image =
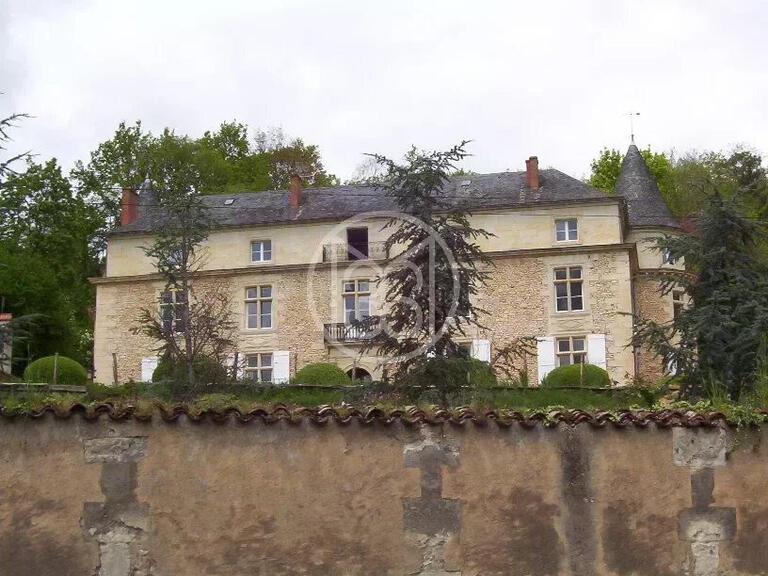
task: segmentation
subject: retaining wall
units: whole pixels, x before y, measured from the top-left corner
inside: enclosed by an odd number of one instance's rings
[[[255,418],[246,424],[232,418],[195,423],[183,416],[170,423],[156,416],[149,422],[103,418],[90,422],[77,415],[63,420],[49,415],[36,419],[0,419],[0,573],[4,575],[72,576],[221,575],[558,575],[749,575],[768,574],[768,448],[762,431],[730,431],[718,426],[618,426],[472,423],[409,424],[398,418],[387,423],[286,421]]]

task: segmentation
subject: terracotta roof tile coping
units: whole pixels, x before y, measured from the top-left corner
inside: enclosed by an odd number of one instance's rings
[[[329,424],[346,425],[352,423],[390,425],[398,421],[407,426],[426,424],[431,425],[463,425],[468,422],[481,427],[493,423],[505,429],[515,423],[525,428],[533,428],[539,426],[551,427],[561,423],[570,425],[585,424],[600,428],[610,425],[616,429],[630,426],[643,427],[653,424],[659,427],[728,427],[727,417],[721,412],[701,413],[689,410],[607,411],[591,412],[576,409],[568,410],[537,411],[526,414],[518,411],[478,411],[465,407],[448,410],[438,409],[428,412],[415,407],[386,411],[380,408],[350,409],[325,406],[314,408],[294,407],[278,404],[268,407],[257,407],[245,412],[232,407],[220,411],[212,410],[195,411],[184,405],[175,405],[170,408],[159,404],[150,412],[138,411],[134,405],[118,406],[105,402],[92,407],[77,403],[67,408],[50,405],[34,411],[7,410],[0,405],[0,417],[10,420],[19,419],[40,419],[49,414],[58,419],[68,419],[77,414],[87,421],[98,421],[104,416],[113,421],[128,421],[149,422],[157,412],[165,423],[174,423],[182,416],[195,423],[211,422],[222,423],[232,420],[243,423],[259,420],[266,424],[274,424],[283,421],[293,424],[299,424],[306,421],[316,424]]]

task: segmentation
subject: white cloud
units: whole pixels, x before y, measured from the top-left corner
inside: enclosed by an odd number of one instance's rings
[[[466,137],[474,140],[468,167],[478,171],[520,169],[527,155],[538,154],[542,163],[581,177],[587,173],[590,160],[603,145],[624,148],[628,142],[627,110],[639,110],[638,143],[660,149],[721,148],[741,141],[768,152],[767,69],[762,61],[767,47],[768,4],[760,2],[669,1],[625,2],[590,0],[525,3],[480,1],[472,3],[453,1],[389,2],[231,1],[209,2],[141,0],[114,2],[9,0],[0,14],[0,71],[3,111],[26,111],[36,116],[16,132],[16,146],[30,148],[42,157],[57,156],[68,166],[110,136],[119,121],[140,119],[154,131],[166,126],[194,136],[234,117],[255,127],[275,125],[320,147],[329,171],[349,177],[365,151],[399,155],[411,145],[442,149]]]

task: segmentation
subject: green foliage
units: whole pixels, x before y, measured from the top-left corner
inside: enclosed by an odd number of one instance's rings
[[[729,151],[690,152],[678,157],[668,154],[652,152],[650,148],[640,151],[648,165],[671,212],[678,218],[695,215],[704,209],[712,192],[716,190],[726,199],[736,199],[748,215],[762,219],[768,216],[768,178],[760,154],[741,146],[737,146]],[[600,151],[598,157],[591,164],[590,184],[609,192],[613,191],[624,155],[617,150],[607,148]]]
[[[297,384],[333,385],[345,385],[351,383],[351,379],[341,368],[334,364],[328,363],[310,363],[301,368],[297,373],[293,380]]]
[[[456,163],[466,156],[466,141],[445,152],[424,152],[413,148],[406,154],[404,163],[399,164],[381,155],[372,156],[386,172],[386,177],[377,187],[392,198],[405,218],[397,217],[390,219],[384,226],[391,232],[385,242],[386,250],[394,256],[403,248],[403,258],[393,258],[381,281],[385,287],[386,313],[363,321],[365,330],[375,335],[365,343],[364,351],[374,350],[379,355],[396,359],[395,373],[398,378],[411,381],[436,376],[435,383],[442,386],[452,380],[450,363],[440,364],[439,358],[444,360],[466,355],[461,340],[469,326],[480,326],[479,317],[485,312],[473,304],[472,296],[477,294],[486,281],[491,262],[476,242],[492,235],[484,230],[473,228],[466,208],[448,203],[440,196],[443,187],[457,167]]]
[[[29,338],[14,351],[14,358],[34,357],[49,355],[57,351],[89,365],[92,347],[90,310],[94,301],[94,291],[86,278],[99,274],[97,247],[90,241],[99,226],[98,213],[64,176],[55,159],[43,164],[28,163],[26,172],[9,175],[0,188],[0,293],[5,299],[5,309],[18,317],[36,315],[35,325],[29,327]]]
[[[409,398],[416,399],[423,401],[430,400],[445,406],[449,405],[463,387],[469,387],[477,389],[487,388],[497,385],[497,379],[489,364],[462,355],[449,357],[435,357],[427,359],[423,362],[415,363],[409,372],[402,376],[398,383],[405,391]]]
[[[194,361],[193,366],[195,377],[195,381],[204,384],[220,384],[226,382],[227,378],[227,372],[225,367],[214,359],[204,356],[198,356]],[[165,382],[186,383],[186,366],[184,358],[178,358],[175,364],[166,356],[160,358],[157,366],[152,376],[152,382],[156,383]]]
[[[696,395],[705,394],[713,386],[722,387],[732,400],[738,400],[743,392],[750,393],[758,370],[758,356],[764,336],[768,331],[768,263],[757,248],[765,240],[763,225],[747,217],[741,212],[737,198],[726,200],[714,193],[700,216],[694,233],[662,238],[658,241],[658,250],[667,250],[674,259],[684,260],[691,275],[661,276],[661,292],[666,295],[674,289],[683,288],[690,299],[691,305],[685,308],[669,323],[661,324],[641,318],[637,320],[632,344],[648,346],[660,356],[665,365],[675,366],[679,372],[686,375],[685,392]]]
[[[574,387],[597,388],[609,387],[611,383],[609,375],[607,371],[597,366],[589,364],[573,364],[571,365],[558,367],[548,373],[540,385],[544,388],[553,388]]]
[[[620,170],[624,155],[619,150],[604,148],[600,152],[598,157],[591,162],[591,175],[588,181],[592,186],[609,192],[613,192]],[[669,156],[663,153],[654,152],[649,148],[640,151],[657,183],[662,194],[665,198],[672,195],[675,186],[672,161]]]
[[[88,377],[86,369],[76,361],[64,356],[48,356],[34,361],[27,366],[24,372],[24,381],[34,383],[54,383],[54,369],[56,373],[56,384],[67,385],[84,385],[88,382]]]
[[[615,149],[604,148],[600,152],[598,157],[591,162],[591,174],[588,183],[593,186],[607,192],[612,192],[614,188],[619,175],[623,158],[623,154]]]

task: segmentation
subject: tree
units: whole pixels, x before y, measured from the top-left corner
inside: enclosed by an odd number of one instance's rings
[[[19,120],[30,117],[26,114],[22,113],[15,113],[0,119],[0,152],[5,152],[6,148],[5,143],[9,142],[11,138],[9,133],[10,129],[16,127]],[[30,158],[30,151],[19,153],[7,158],[0,159],[0,184],[2,184],[2,179],[8,175],[14,173],[11,167],[14,163]]]
[[[679,311],[669,323],[660,323],[638,318],[632,343],[637,346],[647,345],[660,356],[665,365],[675,367],[678,372],[685,375],[687,392],[699,395],[711,381],[723,386],[734,400],[751,388],[757,365],[758,351],[768,328],[768,267],[756,248],[764,239],[763,225],[743,215],[735,199],[726,200],[717,191],[710,196],[707,206],[698,218],[695,233],[665,237],[658,240],[658,250],[667,250],[672,258],[685,260],[689,274],[661,276],[661,293],[667,294],[676,289],[684,289],[690,299],[690,306]]]
[[[92,336],[90,309],[93,304],[93,289],[87,279],[98,272],[98,255],[90,239],[101,224],[97,209],[86,201],[62,173],[61,168],[54,159],[41,164],[27,161],[26,171],[10,174],[0,189],[0,255],[4,268],[0,278],[0,293],[4,296],[6,309],[17,316],[40,315],[27,342],[32,357],[49,355],[57,352],[70,356],[87,365],[90,361]]]
[[[158,336],[163,343],[163,351],[175,366],[177,358],[184,358],[186,384],[191,387],[195,384],[194,362],[200,351],[195,344],[193,328],[196,323],[192,313],[195,309],[191,296],[191,278],[202,267],[203,257],[200,248],[210,231],[212,219],[198,192],[206,175],[195,158],[200,149],[189,139],[179,139],[167,130],[160,139],[158,147],[162,152],[163,163],[155,167],[155,173],[160,176],[156,186],[160,205],[156,211],[158,222],[154,232],[154,243],[144,248],[146,255],[155,260],[157,271],[165,278],[165,291],[163,297],[170,295],[172,307],[172,321],[165,323],[163,317],[157,318],[154,311],[142,310],[141,318],[145,334]],[[159,310],[165,302],[161,299]],[[178,316],[178,323],[173,321]]]
[[[404,378],[410,373],[425,368],[424,363],[450,358],[466,357],[466,352],[456,338],[464,335],[467,327],[480,324],[479,318],[483,311],[474,305],[472,298],[485,283],[488,273],[483,268],[491,263],[477,244],[476,239],[490,237],[489,232],[471,227],[467,206],[456,204],[442,194],[443,186],[456,168],[455,164],[467,155],[465,151],[466,141],[445,152],[423,152],[413,148],[406,154],[404,164],[399,164],[381,155],[372,155],[384,169],[387,177],[377,186],[393,199],[404,216],[393,217],[384,226],[391,232],[384,244],[390,255],[400,246],[404,251],[390,260],[387,274],[377,280],[385,286],[386,311],[380,316],[366,320],[365,330],[374,334],[364,347],[391,359],[396,367],[396,376]]]
[[[726,152],[705,151],[701,152],[691,151],[679,156],[652,152],[650,148],[640,151],[653,175],[666,202],[674,216],[681,218],[697,215],[707,204],[713,188],[717,189],[724,199],[738,197],[738,201],[748,215],[760,218],[768,217],[768,176],[761,157],[758,153],[743,146],[737,146]],[[598,188],[611,192],[618,177],[623,156],[618,150],[605,148],[592,163],[589,183]]]
[[[591,175],[588,181],[590,185],[608,192],[613,192],[620,170],[624,155],[616,149],[603,148],[600,152],[598,157],[591,162]],[[674,189],[673,164],[671,157],[663,153],[652,152],[650,147],[640,151],[656,181],[662,194],[666,198],[671,195]]]

